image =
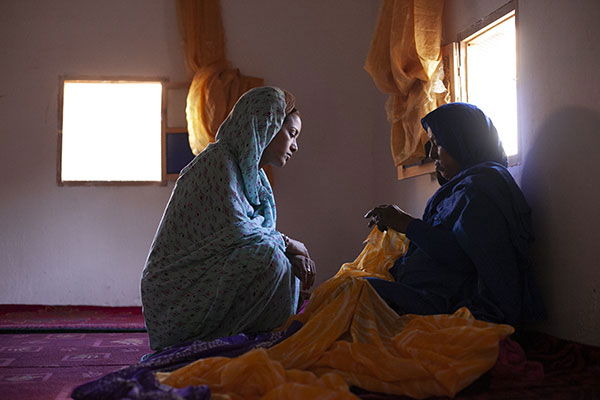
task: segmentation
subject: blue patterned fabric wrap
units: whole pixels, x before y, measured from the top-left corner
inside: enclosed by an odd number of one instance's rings
[[[160,223],[152,244],[143,273],[141,285],[143,309],[152,349],[159,349],[194,339],[207,340],[239,333],[256,333],[269,331],[278,327],[296,310],[300,282],[293,276],[281,234],[276,229],[276,211],[273,193],[266,175],[258,165],[263,152],[280,129],[285,119],[285,98],[282,90],[270,86],[250,90],[240,98],[229,115],[219,128],[216,142],[210,145],[182,170]]]

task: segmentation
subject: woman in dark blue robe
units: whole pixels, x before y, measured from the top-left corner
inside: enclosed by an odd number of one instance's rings
[[[413,218],[394,205],[378,206],[366,214],[371,226],[375,224],[382,230],[390,228],[406,234],[411,241],[407,253],[397,261],[390,271],[396,282],[368,278],[370,283],[387,303],[399,313],[430,314],[452,313],[461,307],[467,307],[476,318],[490,322],[515,324],[543,319],[544,310],[530,272],[529,246],[533,239],[530,217],[531,211],[520,189],[506,168],[507,159],[494,124],[478,107],[464,103],[452,103],[437,108],[422,119],[423,128],[429,133],[432,145],[430,156],[434,160],[441,187],[429,200],[422,219]]]

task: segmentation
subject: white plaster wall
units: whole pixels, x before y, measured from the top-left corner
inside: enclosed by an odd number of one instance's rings
[[[0,2],[0,130],[0,173],[2,185],[0,189],[0,303],[15,303],[130,305],[139,303],[139,277],[154,231],[170,192],[170,187],[57,187],[56,182],[57,95],[60,75],[167,76],[177,81],[186,77],[180,49],[175,12],[170,1],[94,1],[59,0],[55,1],[11,0]]]
[[[559,336],[600,346],[600,259],[598,243],[600,239],[600,189],[596,175],[599,157],[594,151],[600,147],[600,85],[598,75],[600,68],[600,2],[593,0],[554,1],[536,0],[521,0],[519,6],[519,129],[523,136],[524,161],[519,171],[521,185],[533,208],[537,240],[535,247],[536,268],[548,307],[549,319],[541,328]]]
[[[560,0],[520,0],[518,7],[518,105],[522,164],[511,169],[532,207],[537,238],[533,250],[536,263],[536,273],[547,304],[549,319],[536,327],[558,336],[596,345],[600,344],[600,257],[597,243],[600,238],[600,187],[597,182],[598,157],[594,152],[600,145],[600,87],[598,76],[600,69],[600,23],[600,2],[593,0],[564,1]],[[444,42],[455,41],[456,35],[504,4],[506,0],[447,0],[444,19]],[[398,182],[389,177],[382,185],[391,188],[393,201],[420,216],[428,197],[438,186],[427,177],[418,177]]]
[[[166,76],[173,81],[187,79],[173,0],[52,0],[9,0],[0,2],[0,212],[0,303],[130,305],[139,304],[139,279],[148,248],[172,187],[57,187],[55,181],[58,76],[62,74],[83,75],[105,75]],[[275,172],[275,189],[279,207],[281,230],[306,242],[319,266],[319,282],[334,273],[341,263],[354,258],[367,231],[361,215],[373,202],[375,187],[373,161],[376,140],[384,140],[381,97],[362,68],[378,9],[378,3],[362,0],[315,2],[268,0],[242,1],[222,0],[230,58],[244,73],[255,75],[295,92],[305,122],[299,151],[285,170]]]
[[[381,133],[382,115],[382,97],[363,68],[378,13],[378,3],[360,0],[312,1],[289,1],[265,0],[246,2],[235,0],[222,0],[225,28],[228,40],[228,55],[243,73],[266,78],[266,83],[283,87],[295,94],[303,122],[303,127],[299,142],[300,149],[284,169],[274,169],[274,187],[278,208],[278,226],[281,231],[304,242],[317,262],[317,283],[335,274],[342,263],[353,260],[362,248],[362,242],[369,232],[363,218],[364,213],[373,203],[373,193],[376,187],[373,177],[373,135]]]

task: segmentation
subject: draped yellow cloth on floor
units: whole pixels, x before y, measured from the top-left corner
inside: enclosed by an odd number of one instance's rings
[[[263,79],[243,75],[227,61],[225,47],[225,34],[221,16],[220,0],[177,0],[177,10],[181,34],[183,39],[186,59],[188,67],[195,73],[187,98],[186,115],[188,126],[190,147],[195,155],[199,154],[210,142],[214,142],[217,130],[241,95],[250,89],[264,84]]]
[[[231,359],[220,357],[202,359],[170,373],[158,374],[162,383],[175,387],[206,384],[210,386],[215,399],[357,399],[349,390],[350,384],[371,391],[423,398],[431,396],[453,396],[492,367],[497,359],[499,341],[513,332],[513,327],[475,320],[467,309],[460,309],[455,314],[426,316],[396,314],[378,295],[364,278],[369,276],[391,280],[388,270],[407,247],[407,240],[404,235],[389,230],[383,233],[375,228],[368,237],[363,250],[354,262],[344,264],[336,275],[316,289],[305,312],[292,317],[287,324],[299,319],[304,325],[298,332],[270,349],[255,349],[239,357]]]
[[[442,17],[444,0],[385,0],[381,9],[378,21],[364,68],[371,76],[379,90],[390,95],[386,105],[388,118],[392,126],[391,133],[391,148],[394,161],[396,166],[413,164],[425,157],[424,145],[428,139],[420,124],[420,119],[441,104],[446,102],[442,94],[445,90],[441,81],[443,71],[441,67],[441,49]]]

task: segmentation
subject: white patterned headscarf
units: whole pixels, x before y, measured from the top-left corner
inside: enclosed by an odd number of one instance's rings
[[[264,171],[258,166],[264,150],[281,128],[284,122],[287,111],[293,108],[293,96],[278,88],[272,87],[258,87],[250,90],[241,96],[224,122],[220,126],[216,136],[217,143],[226,146],[237,161],[242,175],[245,194],[250,204],[255,207],[256,212],[263,214],[267,225],[274,225],[276,217],[273,193]]]

